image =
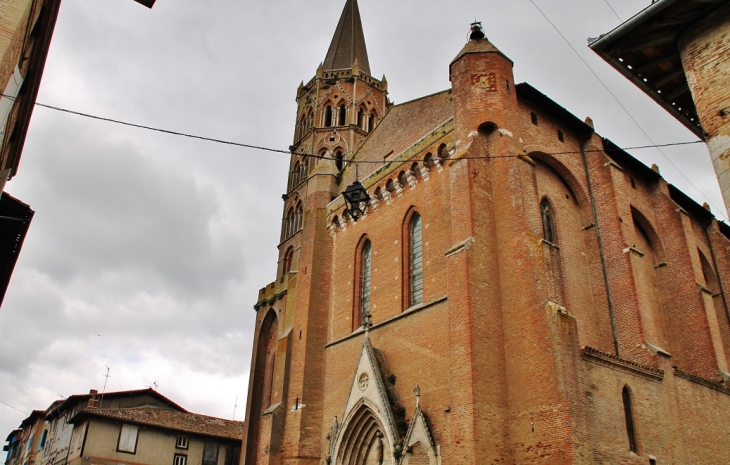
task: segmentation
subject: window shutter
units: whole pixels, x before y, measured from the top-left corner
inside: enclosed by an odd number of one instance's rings
[[[122,428],[120,436],[118,450],[124,452],[135,453],[136,449],[136,442],[137,440],[138,426],[128,425],[124,424]]]
[[[5,128],[9,114],[15,102],[15,99],[18,95],[19,91],[24,79],[17,64],[3,92],[3,97],[0,98],[0,138],[5,132]]]

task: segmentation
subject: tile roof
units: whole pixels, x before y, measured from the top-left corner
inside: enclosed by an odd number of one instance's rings
[[[47,409],[47,419],[51,419],[76,403],[76,402],[89,399],[93,396],[99,398],[104,397],[105,399],[148,394],[159,399],[174,408],[183,412],[188,412],[184,408],[152,388],[135,390],[121,391],[90,394],[79,394],[71,395],[60,403],[55,402]]]
[[[110,409],[88,409],[80,412],[71,419],[70,423],[76,423],[87,417],[92,417],[104,418],[137,424],[167,429],[187,433],[233,440],[242,440],[244,422],[228,420],[204,415],[150,407],[140,408]]]
[[[385,157],[392,152],[391,159],[396,157],[420,140],[424,138],[454,115],[451,91],[450,89],[392,107],[365,141],[355,154],[355,159],[359,161],[367,160],[383,162]],[[355,180],[355,167],[351,164],[343,175],[342,185],[348,185]],[[361,165],[359,175],[361,179],[378,169],[381,165],[375,164]]]

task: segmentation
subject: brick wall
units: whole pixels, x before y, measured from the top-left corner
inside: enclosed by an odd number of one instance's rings
[[[410,422],[416,403],[413,387],[421,386],[420,404],[427,417],[443,463],[647,463],[650,455],[660,463],[720,463],[730,442],[717,412],[727,411],[730,395],[718,370],[728,365],[730,323],[723,291],[730,286],[730,240],[705,211],[676,199],[658,174],[625,154],[605,151],[606,141],[544,103],[518,96],[512,79],[512,63],[489,43],[471,44],[451,66],[452,90],[393,108],[356,155],[356,160],[386,160],[376,165],[360,165],[358,177],[373,198],[366,216],[355,222],[347,218],[340,193],[355,176],[353,164],[336,173],[322,164],[297,191],[305,203],[304,228],[281,249],[296,248],[295,271],[263,290],[258,301],[268,303],[287,290],[272,306],[281,311],[280,344],[274,385],[282,392],[281,429],[272,426],[270,443],[280,442],[268,463],[325,463],[332,438],[328,436],[336,416],[340,425],[365,334],[359,320],[357,253],[364,237],[371,241],[371,342],[383,354],[395,378],[395,390]],[[408,219],[415,210],[422,216],[424,303],[410,307],[407,297]],[[621,390],[630,388],[638,449],[630,452]],[[548,198],[553,212],[556,235],[551,244],[544,240],[540,202]],[[442,112],[452,108],[453,119],[444,120]],[[425,164],[428,155],[442,159]],[[269,306],[259,307],[259,320]],[[430,106],[438,116],[425,114]]]

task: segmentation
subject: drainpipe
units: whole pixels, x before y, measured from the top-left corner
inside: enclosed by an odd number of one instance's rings
[[[616,356],[620,356],[618,340],[611,293],[603,247],[599,221],[593,189],[590,171],[588,167],[585,149],[585,144],[589,141],[593,134],[593,133],[584,141],[580,145],[581,154],[585,171],[589,194],[598,244],[605,287],[610,318],[615,351]]]

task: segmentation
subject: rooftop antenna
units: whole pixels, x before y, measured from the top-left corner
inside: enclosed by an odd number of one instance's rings
[[[99,404],[99,408],[101,408],[105,391],[107,384],[109,376],[110,377],[109,373],[111,368],[105,365],[106,368],[105,381],[100,400]]]
[[[234,404],[233,416],[233,420],[235,420],[235,416],[237,407],[237,402],[238,398],[236,396]]]

